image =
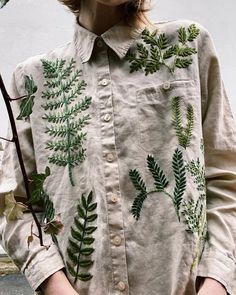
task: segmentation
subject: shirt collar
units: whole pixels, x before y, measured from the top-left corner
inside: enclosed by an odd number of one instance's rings
[[[89,31],[76,22],[75,21],[74,39],[73,41],[76,49],[77,49],[83,63],[88,62],[91,56],[94,46],[95,40],[98,38],[102,39],[106,44],[108,46],[118,55],[121,60],[126,54],[131,45],[134,41],[141,33],[144,29],[144,25],[140,24],[127,25],[124,21],[121,21],[115,25],[105,32],[100,36],[97,35]]]

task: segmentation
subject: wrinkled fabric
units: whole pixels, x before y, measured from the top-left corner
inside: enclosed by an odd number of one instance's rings
[[[73,41],[47,53],[30,58],[17,66],[13,76],[10,95],[16,97],[25,95],[24,75],[31,75],[38,88],[34,102],[33,111],[28,121],[17,121],[20,143],[28,175],[35,171],[42,174],[48,165],[52,173],[47,179],[44,188],[54,205],[56,214],[60,214],[64,229],[57,237],[57,245],[48,234],[44,234],[45,245],[50,246],[48,250],[39,245],[39,240],[35,237],[28,249],[27,240],[32,222],[32,216],[25,212],[23,220],[7,222],[3,214],[0,220],[0,238],[4,248],[25,275],[32,288],[36,290],[45,279],[58,270],[64,268],[69,260],[67,250],[70,231],[82,194],[88,195],[91,190],[96,201],[98,218],[94,223],[98,228],[93,234],[94,239],[92,257],[93,265],[87,269],[93,276],[91,280],[84,282],[79,280],[74,286],[80,295],[117,295],[121,294],[138,295],[196,295],[196,280],[197,276],[214,278],[224,285],[229,294],[233,295],[233,278],[235,269],[236,177],[236,129],[221,76],[219,62],[211,37],[205,28],[196,23],[201,33],[191,44],[198,52],[192,56],[193,63],[186,68],[176,68],[173,74],[164,67],[152,74],[147,75],[141,70],[130,73],[130,65],[126,58],[128,50],[135,51],[136,45],[142,41],[143,26],[129,26],[120,22],[99,37],[76,24]],[[71,185],[67,166],[63,167],[50,163],[48,159],[54,152],[45,148],[48,141],[52,139],[46,130],[48,123],[43,118],[46,112],[41,106],[46,102],[42,94],[45,90],[45,80],[41,59],[51,60],[62,59],[68,63],[73,57],[75,61],[75,68],[81,70],[80,81],[84,80],[88,84],[76,100],[92,96],[91,106],[84,112],[90,115],[90,121],[83,129],[87,136],[83,144],[86,151],[84,161],[72,169],[75,186]],[[139,221],[132,216],[131,209],[137,192],[130,178],[130,170],[137,169],[145,182],[148,191],[155,190],[155,183],[147,165],[147,156],[152,155],[164,172],[169,182],[166,189],[170,194],[175,190],[176,180],[173,170],[173,156],[177,150],[182,154],[186,165],[192,161],[199,161],[204,169],[206,184],[206,202],[201,205],[206,215],[208,235],[205,245],[200,245],[197,234],[189,231],[180,206],[180,221],[171,199],[161,191],[149,194],[143,203]],[[6,143],[2,166],[2,171],[0,187],[1,198],[12,189],[16,196],[25,197],[25,193],[14,144]],[[194,121],[190,144],[185,149],[180,145],[173,120],[173,108],[172,101],[173,97],[180,97],[180,109],[182,116],[182,124],[186,128],[187,120],[186,114],[190,104],[194,113]],[[151,31],[157,29],[157,34],[165,33],[172,42],[176,42],[179,28],[190,26],[193,22],[183,20],[157,23],[147,28]],[[200,198],[195,179],[186,171],[186,188],[184,192],[182,205],[189,200],[196,202]],[[11,103],[16,117],[19,113],[19,101]],[[197,249],[201,258],[198,264],[193,266]],[[72,284],[74,279],[68,271],[68,277]],[[76,120],[82,115],[78,113]]]

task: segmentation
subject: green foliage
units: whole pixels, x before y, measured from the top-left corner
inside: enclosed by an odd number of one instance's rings
[[[130,170],[129,175],[132,182],[134,186],[138,192],[137,196],[136,196],[132,206],[131,211],[135,219],[138,220],[140,217],[141,210],[144,202],[147,197],[147,195],[146,186],[144,181],[141,177],[139,173],[135,168],[134,170]]]
[[[4,7],[9,1],[10,0],[0,0],[0,8]]]
[[[176,68],[187,68],[191,65],[193,61],[191,57],[192,55],[197,53],[196,49],[189,46],[189,43],[194,41],[197,37],[200,31],[195,24],[191,24],[188,28],[180,27],[178,31],[178,42],[175,44],[171,44],[168,38],[164,32],[157,37],[157,30],[152,33],[146,29],[142,33],[142,38],[145,43],[138,43],[136,47],[136,53],[128,51],[127,58],[130,63],[130,72],[138,71],[143,69],[145,71],[145,75],[152,74],[158,71],[163,66],[167,68],[173,74]],[[173,57],[173,59],[167,63],[167,61]]]
[[[80,98],[87,85],[84,80],[80,80],[81,71],[75,68],[75,62],[72,58],[67,64],[65,60],[61,60],[57,59],[53,61],[42,59],[45,81],[44,85],[46,89],[42,94],[42,96],[46,101],[42,106],[46,112],[43,116],[43,119],[48,121],[51,124],[46,126],[46,131],[54,140],[47,140],[46,147],[55,152],[49,156],[49,162],[59,166],[68,166],[68,171],[70,182],[74,187],[74,181],[72,172],[72,168],[84,161],[86,151],[83,145],[86,139],[86,133],[82,131],[85,126],[89,124],[90,116],[89,114],[81,114],[85,111],[88,110],[91,104],[91,97],[86,97]]]
[[[187,107],[187,112],[186,119],[187,121],[186,128],[184,128],[182,123],[181,104],[181,100],[182,98],[178,96],[172,98],[172,120],[175,127],[177,137],[178,137],[179,142],[180,146],[184,147],[185,149],[190,146],[190,142],[191,142],[194,125],[194,112],[193,107],[189,104]]]
[[[45,168],[45,173],[39,173],[41,174],[35,173],[33,174],[31,178],[31,184],[33,188],[31,194],[30,203],[33,204],[34,204],[42,200],[43,199],[42,196],[44,195],[43,186],[46,179],[50,174],[50,168],[48,167]]]
[[[174,153],[172,161],[172,167],[174,172],[175,180],[175,186],[173,198],[173,202],[176,209],[177,215],[180,221],[180,208],[183,198],[184,193],[186,189],[186,174],[182,151],[181,151],[177,148]]]
[[[206,199],[206,187],[205,174],[205,170],[204,166],[201,165],[199,158],[195,161],[196,160],[193,160],[189,163],[186,166],[186,170],[190,173],[193,178],[194,176],[194,182],[197,186],[197,190],[198,190],[200,194],[200,198],[203,200]]]
[[[185,221],[188,227],[188,230],[192,233],[199,233],[200,229],[201,231],[201,226],[202,214],[205,214],[205,212],[203,212],[203,205],[200,201],[200,199],[199,199],[196,201],[192,200],[186,201],[184,201],[183,205],[184,211],[183,209],[182,213],[185,219]]]
[[[49,198],[49,197],[45,192],[44,190],[42,197],[43,197],[44,210],[43,221],[45,223],[47,223],[53,220],[55,216],[55,211],[53,203]]]
[[[32,109],[34,104],[34,100],[35,96],[33,94],[37,92],[37,87],[35,84],[32,76],[27,76],[26,74],[25,79],[25,89],[27,93],[26,97],[22,99],[20,106],[20,114],[18,115],[17,120],[21,120],[26,119],[29,117],[32,112]]]
[[[163,192],[168,185],[168,181],[165,175],[163,170],[161,168],[159,164],[157,163],[152,155],[148,155],[147,160],[148,167],[150,172],[151,172],[155,182],[154,183],[156,188],[158,192]]]
[[[173,173],[174,173],[176,185],[173,194],[169,193],[167,189],[169,182],[163,171],[158,163],[151,154],[147,156],[147,165],[150,172],[154,180],[154,184],[156,189],[147,191],[146,185],[139,172],[135,169],[130,171],[129,175],[132,182],[138,193],[134,200],[131,210],[134,217],[138,220],[140,216],[143,204],[148,195],[161,192],[172,200],[178,218],[180,221],[180,208],[183,198],[184,193],[186,188],[186,182],[185,167],[183,159],[183,155],[180,150],[176,149],[173,156],[172,161]]]
[[[71,237],[69,237],[67,251],[68,256],[68,260],[66,263],[69,272],[74,278],[74,285],[78,280],[85,281],[90,280],[93,276],[89,272],[85,271],[81,271],[81,268],[86,268],[90,267],[93,263],[90,256],[95,250],[92,246],[94,239],[91,234],[98,228],[90,224],[97,219],[97,214],[93,212],[97,207],[97,203],[93,203],[92,201],[93,197],[91,191],[87,197],[82,194],[80,202],[77,207],[77,214],[74,218],[74,224],[71,228]]]

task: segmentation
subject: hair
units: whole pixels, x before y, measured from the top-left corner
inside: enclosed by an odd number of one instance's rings
[[[147,0],[129,0],[128,2],[124,4],[125,14],[125,18],[129,23],[129,20],[133,19],[137,19],[142,22],[147,21],[147,17],[145,16],[145,12],[149,11],[150,8],[149,5],[147,7]],[[80,8],[80,4],[82,0],[57,0],[60,2],[64,5],[68,7],[76,16],[78,16]]]

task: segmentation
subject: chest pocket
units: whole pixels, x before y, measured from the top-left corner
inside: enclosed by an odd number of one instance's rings
[[[193,80],[178,80],[176,81],[166,82],[155,87],[148,87],[140,89],[136,93],[139,134],[139,144],[141,148],[148,152],[152,152],[161,148],[167,148],[171,145],[176,145],[178,140],[176,136],[176,126],[174,120],[174,113],[179,112],[181,119],[181,126],[186,126],[187,123],[188,125],[187,110],[190,104],[192,106],[194,113],[194,121],[199,115],[199,106],[200,102],[199,95],[196,85]],[[178,101],[176,110],[176,103],[174,107],[174,100]]]

